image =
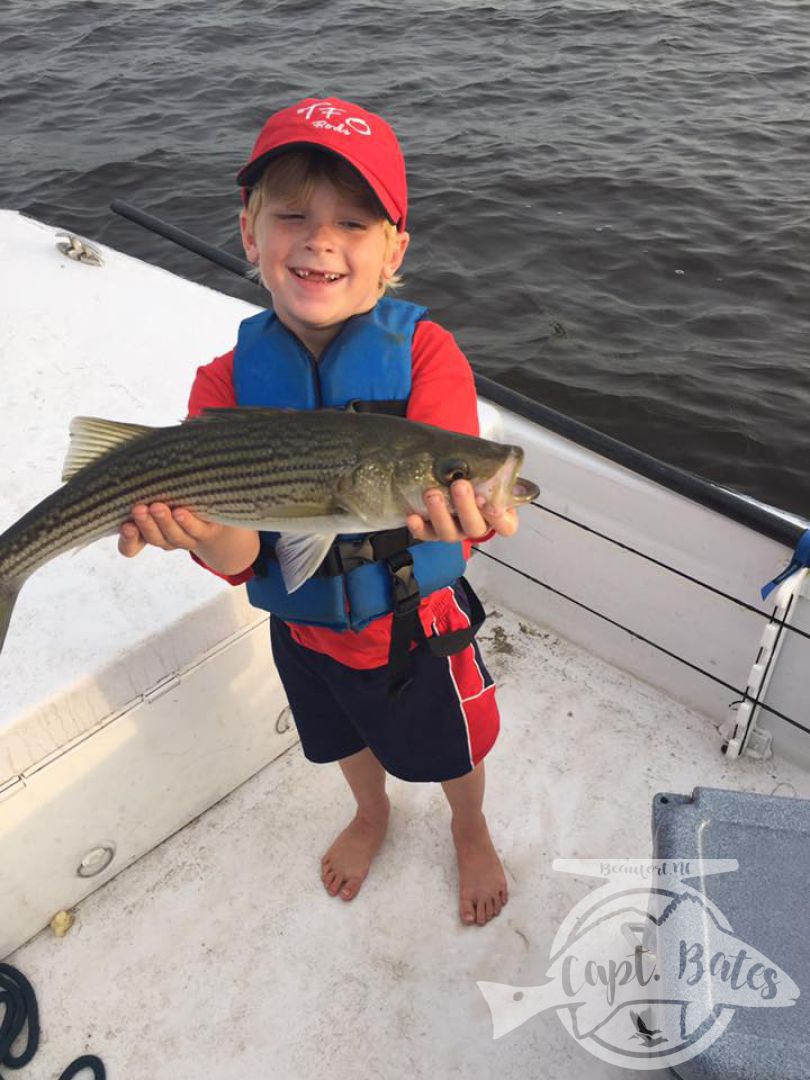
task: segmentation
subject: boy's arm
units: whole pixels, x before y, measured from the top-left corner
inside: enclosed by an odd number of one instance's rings
[[[233,382],[233,370],[234,350],[233,350],[198,368],[190,393],[188,405],[188,418],[197,417],[205,408],[226,407],[235,407],[237,403]]]
[[[412,387],[407,412],[407,418],[466,434],[479,435],[477,397],[472,369],[452,334],[432,322],[423,321],[417,324],[413,345]],[[486,511],[479,505],[471,484],[466,481],[457,481],[451,488],[455,514],[451,514],[441,493],[426,498],[429,515],[429,522],[416,515],[408,516],[407,523],[413,536],[420,540],[442,540],[452,542],[466,539],[481,542],[496,534],[510,536],[517,530],[518,522],[516,509],[496,513]]]
[[[408,419],[475,436],[479,434],[476,392],[473,373],[468,361],[450,332],[432,322],[422,321],[417,324],[413,343],[412,384],[407,413]]]

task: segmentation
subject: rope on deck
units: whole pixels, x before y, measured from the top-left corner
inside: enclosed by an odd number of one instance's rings
[[[0,963],[0,1007],[4,1009],[0,1026],[0,1065],[13,1070],[21,1069],[30,1062],[38,1049],[40,1033],[39,1013],[36,995],[30,982],[19,970],[6,963]],[[58,1080],[73,1080],[83,1069],[91,1070],[94,1080],[106,1080],[106,1072],[103,1062],[94,1055],[83,1055],[73,1061],[61,1075]],[[15,1054],[12,1050],[13,1045],[20,1037],[26,1040],[22,1050]]]

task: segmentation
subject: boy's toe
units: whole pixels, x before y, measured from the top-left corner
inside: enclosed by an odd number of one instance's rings
[[[462,898],[460,905],[460,916],[462,921],[467,924],[471,924],[475,922],[476,918],[475,906],[472,900],[467,898]]]
[[[327,891],[334,896],[338,892],[343,880],[331,866],[324,867],[321,877],[322,881]]]
[[[359,890],[362,883],[362,879],[354,878],[349,878],[340,891],[340,895],[342,899],[347,901],[353,899]]]

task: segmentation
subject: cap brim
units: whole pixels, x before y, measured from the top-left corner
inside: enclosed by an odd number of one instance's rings
[[[363,181],[388,220],[393,224],[398,226],[402,216],[400,212],[396,217],[396,209],[391,209],[376,191],[375,178],[370,176],[349,157],[331,149],[316,141],[299,140],[271,149],[244,167],[237,175],[237,184],[241,187],[249,189],[256,185],[270,160],[288,151],[301,147],[317,149],[347,164]]]

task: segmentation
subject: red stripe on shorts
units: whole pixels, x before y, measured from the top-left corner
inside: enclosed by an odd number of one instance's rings
[[[491,748],[497,737],[500,725],[494,682],[487,686],[482,672],[477,661],[474,646],[470,645],[461,652],[448,658],[449,672],[455,687],[467,731],[471,763],[474,767]],[[448,613],[450,626],[442,626],[442,632],[470,626],[470,619],[459,606],[453,593],[453,605]]]

